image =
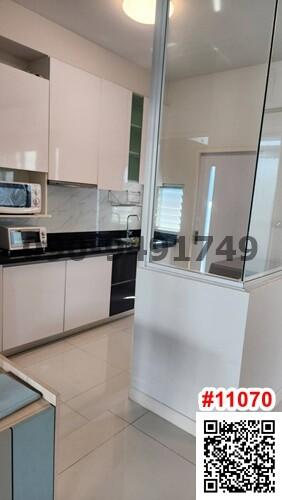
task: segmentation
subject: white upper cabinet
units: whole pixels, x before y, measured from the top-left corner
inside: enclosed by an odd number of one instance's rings
[[[0,63],[0,163],[0,167],[5,168],[44,172],[48,172],[48,140],[49,94],[49,81],[45,79],[7,65]]]
[[[65,315],[65,331],[77,328],[109,317],[111,289],[112,261],[105,256],[98,256],[76,261],[72,260],[67,261],[66,282]]]
[[[102,80],[91,74],[51,58],[50,67],[50,144],[49,179],[56,181],[74,182],[92,184],[97,184],[98,176],[99,132],[101,121],[101,88]]]
[[[131,112],[132,92],[111,82],[103,80],[102,85],[102,111],[100,127],[99,171],[98,180],[98,187],[101,189],[118,190],[122,190],[127,180],[127,174],[129,155]]]

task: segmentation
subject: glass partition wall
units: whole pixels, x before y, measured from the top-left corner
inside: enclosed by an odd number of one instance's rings
[[[269,96],[261,135],[261,128],[277,4],[277,0],[174,0],[174,14],[167,20],[162,107],[153,202],[153,222],[150,260],[158,264],[242,281],[244,270],[246,276],[272,265],[277,257],[280,237],[282,242],[282,207],[277,186],[282,186],[282,175],[279,176],[279,163],[282,134],[282,94],[279,78],[282,74],[282,44],[277,33],[277,47],[274,46],[270,75]],[[276,221],[270,228],[269,219]],[[257,185],[253,196],[255,176]],[[252,199],[253,208],[250,222]]]
[[[256,240],[258,252],[253,259],[246,259],[244,270],[244,276],[245,280],[280,270],[282,266],[282,168],[281,164],[282,156],[282,38],[282,4],[279,0],[277,10],[276,21],[273,40],[265,105],[260,141],[253,200],[250,221],[249,234]]]

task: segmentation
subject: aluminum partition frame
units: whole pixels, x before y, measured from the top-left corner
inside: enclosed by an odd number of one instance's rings
[[[153,217],[155,185],[159,153],[159,141],[163,99],[166,50],[166,44],[168,20],[169,0],[157,0],[152,63],[152,76],[150,92],[150,100],[148,120],[147,139],[147,147],[145,161],[146,168],[145,173],[144,193],[143,204],[142,229],[143,243],[145,252],[144,259],[144,266],[150,265],[150,244],[153,232]]]

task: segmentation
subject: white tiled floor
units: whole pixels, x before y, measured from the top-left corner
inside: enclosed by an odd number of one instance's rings
[[[32,375],[59,391],[62,397],[60,420],[57,500],[170,500],[174,498],[178,500],[195,500],[195,439],[128,399],[133,317],[131,316],[28,352],[12,357]]]

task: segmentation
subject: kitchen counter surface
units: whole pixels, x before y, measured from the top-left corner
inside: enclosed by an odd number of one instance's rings
[[[45,262],[57,260],[70,260],[68,259],[79,260],[88,257],[98,255],[109,255],[119,253],[138,252],[140,247],[139,244],[140,230],[132,231],[132,237],[130,241],[126,242],[126,231],[114,231],[95,233],[96,232],[78,233],[52,233],[48,234],[48,245],[45,251],[41,250],[26,250],[14,251],[9,254],[5,251],[0,251],[0,265],[4,266],[29,264],[39,262]],[[161,240],[159,236],[153,240],[153,248],[158,249],[164,247],[168,247],[176,244],[166,239]]]
[[[27,264],[39,262],[45,262],[57,260],[67,260],[71,259],[75,260],[79,260],[89,256],[102,255],[109,255],[117,253],[127,253],[133,251],[138,252],[139,247],[135,245],[115,242],[114,240],[102,244],[98,242],[97,243],[93,242],[87,246],[82,243],[79,248],[71,248],[73,247],[56,249],[47,247],[45,251],[39,250],[25,250],[14,252],[9,255],[5,252],[0,252],[0,265],[4,266],[13,265]]]

